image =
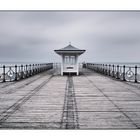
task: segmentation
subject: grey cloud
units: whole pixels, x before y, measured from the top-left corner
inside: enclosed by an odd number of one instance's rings
[[[71,41],[73,45],[79,48],[87,50],[85,54],[80,57],[80,61],[100,62],[107,61],[140,61],[139,51],[140,53],[140,12],[119,12],[111,12],[97,11],[89,12],[85,11],[81,12],[73,12],[63,11],[59,12],[55,11],[38,11],[26,12],[5,12],[1,11],[0,14],[0,61],[13,61],[17,60],[22,61],[32,61],[36,62],[57,61],[57,62],[61,60],[59,56],[53,52],[53,50],[64,47]]]

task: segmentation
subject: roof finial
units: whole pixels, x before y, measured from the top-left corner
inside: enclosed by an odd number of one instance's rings
[[[69,42],[69,45],[71,45],[71,42]]]

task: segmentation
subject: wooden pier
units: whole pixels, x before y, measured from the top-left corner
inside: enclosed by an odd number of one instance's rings
[[[0,128],[3,129],[140,129],[140,88],[139,84],[135,83],[131,84],[132,83],[116,80],[110,77],[99,74],[91,70],[87,69],[80,69],[80,76],[73,76],[69,75],[61,76],[58,68],[54,67],[53,69],[47,71],[19,81],[0,83]]]

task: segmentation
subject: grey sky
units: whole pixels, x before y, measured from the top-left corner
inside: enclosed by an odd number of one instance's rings
[[[60,57],[52,50],[61,48],[67,46],[70,41],[72,42],[72,45],[81,49],[86,49],[86,53],[80,57],[80,61],[97,62],[140,62],[140,12],[127,12],[129,11],[121,12],[96,11],[70,12],[66,11],[60,12],[56,11],[50,12],[45,12],[41,11],[35,12],[5,12],[0,11],[0,61],[21,61],[48,62],[61,61]]]

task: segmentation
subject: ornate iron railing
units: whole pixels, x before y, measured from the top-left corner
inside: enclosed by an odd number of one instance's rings
[[[13,66],[13,65],[10,66],[6,66],[4,65],[0,67],[0,82],[15,81],[16,81],[27,78],[34,75],[45,71],[53,68],[53,63],[45,63],[41,64],[37,64],[21,65],[17,65]]]
[[[111,76],[117,79],[124,80],[122,81],[136,82],[140,82],[140,67],[136,66],[119,65],[103,64],[99,64],[87,63],[83,66],[89,69],[91,69],[97,72],[101,73],[105,75]]]

